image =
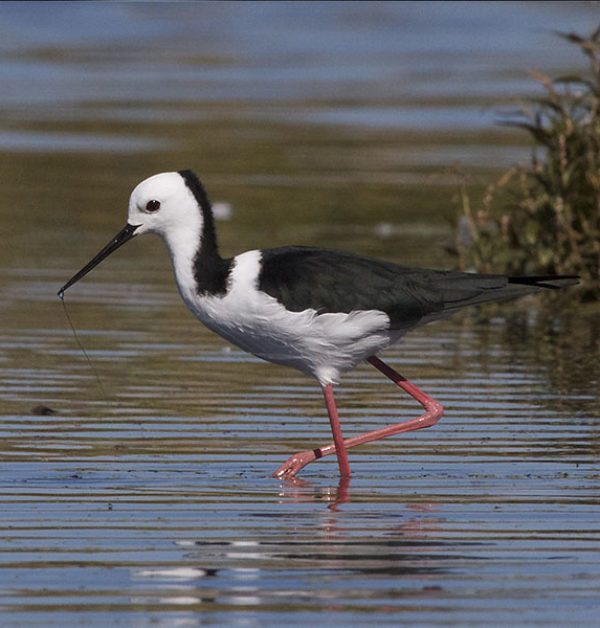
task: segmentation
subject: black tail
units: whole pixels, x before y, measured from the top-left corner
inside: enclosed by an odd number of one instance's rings
[[[508,283],[549,289],[559,289],[567,286],[574,285],[579,283],[579,276],[575,275],[550,275],[546,276],[534,276],[512,277],[508,277]]]
[[[455,272],[440,276],[441,280],[438,286],[442,296],[443,307],[442,311],[443,316],[466,306],[479,305],[490,302],[510,300],[546,289],[558,289],[578,283],[579,278],[575,275],[533,276],[511,277],[500,275],[494,275],[476,274]],[[439,317],[440,311],[432,316]]]

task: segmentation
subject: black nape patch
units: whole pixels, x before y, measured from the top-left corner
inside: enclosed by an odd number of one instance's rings
[[[177,171],[184,180],[187,186],[192,192],[202,210],[207,210],[211,211],[211,205],[206,192],[202,184],[196,175],[191,169]]]
[[[182,170],[178,172],[193,195],[197,202],[203,218],[203,223],[200,243],[194,262],[194,275],[198,295],[224,295],[227,291],[228,280],[232,265],[232,259],[222,259],[219,253],[212,209],[208,196],[202,184],[193,171],[189,170]]]

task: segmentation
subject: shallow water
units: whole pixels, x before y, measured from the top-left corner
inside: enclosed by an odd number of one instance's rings
[[[349,455],[354,475],[348,485],[337,483],[335,460],[326,459],[307,467],[297,482],[283,483],[268,477],[292,452],[330,442],[318,387],[298,374],[253,360],[204,331],[177,303],[177,296],[146,280],[127,291],[106,283],[84,288],[68,306],[107,398],[57,311],[53,327],[14,326],[2,337],[1,452],[3,626],[131,625],[277,625],[324,619],[340,625],[474,625],[541,624],[550,626],[593,625],[597,619],[599,578],[598,353],[587,357],[588,378],[570,375],[574,357],[560,334],[547,336],[540,356],[539,334],[548,334],[548,323],[528,321],[526,312],[482,324],[465,317],[414,333],[388,355],[389,360],[446,406],[446,414],[435,428],[358,448]],[[416,415],[416,405],[366,365],[347,377],[338,390],[338,403],[347,436]],[[57,279],[31,280],[29,307],[40,307],[38,296],[56,284]],[[577,315],[572,323],[589,328],[583,343],[598,342],[596,322]],[[142,291],[154,295],[141,322],[137,310]],[[28,283],[15,275],[2,283],[4,295],[15,284]],[[58,413],[36,417],[33,409],[42,405]]]
[[[282,483],[269,476],[293,452],[330,442],[320,391],[310,379],[240,353],[201,327],[180,302],[163,245],[153,238],[134,240],[66,293],[65,302],[91,366],[74,338],[55,291],[124,225],[127,194],[138,180],[157,171],[191,166],[201,174],[213,199],[232,204],[232,216],[218,223],[224,253],[289,242],[334,246],[412,264],[451,267],[453,198],[459,181],[448,168],[456,159],[476,173],[473,188],[530,151],[520,134],[491,126],[495,117],[481,107],[530,89],[523,68],[568,71],[579,59],[554,41],[551,30],[580,29],[598,13],[589,3],[438,3],[314,3],[76,4],[0,3],[2,89],[0,93],[0,167],[4,175],[0,269],[0,625],[9,627],[132,626],[293,626],[312,621],[337,626],[587,626],[598,625],[600,579],[599,418],[600,326],[597,311],[538,311],[539,300],[454,318],[412,333],[385,358],[446,407],[437,426],[350,450],[352,480],[338,484],[336,460],[327,458],[308,466],[296,482]],[[336,391],[343,428],[348,436],[417,415],[418,406],[366,364],[345,378]]]

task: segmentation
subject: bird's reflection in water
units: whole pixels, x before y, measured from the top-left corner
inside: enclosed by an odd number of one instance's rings
[[[169,570],[140,570],[136,577],[152,587],[165,580],[160,588],[160,603],[170,604],[170,596],[176,597],[176,604],[195,604],[200,611],[208,605],[258,607],[268,606],[273,612],[285,612],[291,603],[310,611],[332,604],[347,608],[366,606],[377,609],[384,589],[400,604],[407,595],[415,595],[420,599],[443,596],[446,579],[458,562],[470,558],[464,554],[466,546],[481,544],[449,539],[445,531],[444,505],[391,500],[382,492],[380,500],[371,488],[351,487],[351,479],[343,479],[335,486],[326,486],[299,479],[280,484],[275,502],[250,505],[245,515],[247,523],[256,520],[256,526],[246,525],[244,535],[235,536],[231,527],[223,533],[215,529],[208,539],[181,539],[175,543],[183,552],[180,561],[194,567],[169,575]],[[247,534],[252,527],[259,532],[254,535]],[[394,611],[393,604],[385,612]]]

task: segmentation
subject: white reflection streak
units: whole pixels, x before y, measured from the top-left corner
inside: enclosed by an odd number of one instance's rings
[[[187,583],[209,575],[207,571],[203,569],[192,567],[173,567],[171,568],[153,568],[136,570],[133,574],[136,579],[166,580],[171,582],[165,585],[165,588],[180,592],[180,595],[167,596],[139,596],[132,598],[132,603],[140,603],[147,604],[151,600],[154,604],[187,606],[200,604],[202,601],[201,597],[192,594],[196,591],[195,585]],[[194,625],[191,618],[179,618],[178,623],[174,624],[170,624],[170,626],[181,626]],[[173,583],[180,580],[181,584],[175,584]]]
[[[224,554],[229,558],[259,560],[265,558],[265,552],[263,551],[254,552],[246,551],[229,551]],[[232,541],[231,546],[235,548],[260,548],[260,543],[256,541]]]
[[[162,578],[176,580],[194,580],[198,578],[204,577],[209,574],[206,570],[192,567],[172,567],[174,568],[149,569],[145,569],[134,572],[134,577],[141,578]]]

